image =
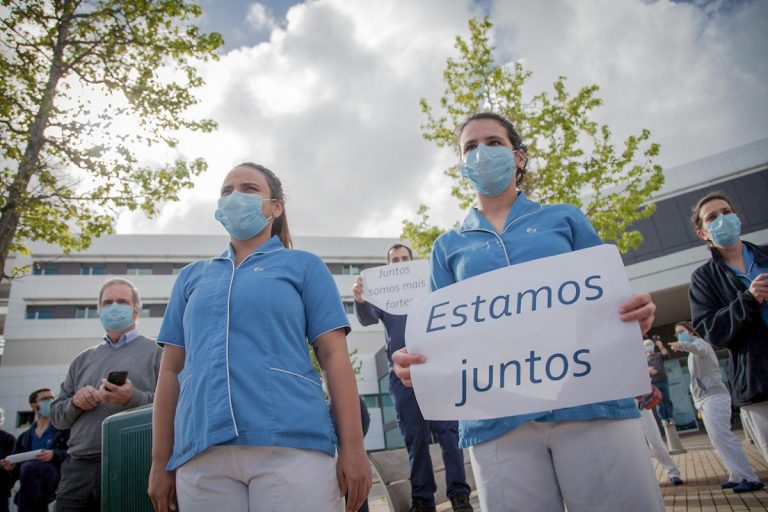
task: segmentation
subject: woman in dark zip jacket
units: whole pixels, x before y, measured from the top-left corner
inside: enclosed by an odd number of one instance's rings
[[[707,242],[713,258],[693,272],[689,295],[693,327],[715,347],[728,349],[731,353],[729,379],[734,404],[742,408],[755,435],[755,440],[765,460],[768,460],[768,246],[751,244],[740,239],[741,222],[728,197],[718,191],[703,197],[693,208],[692,220],[698,237]]]

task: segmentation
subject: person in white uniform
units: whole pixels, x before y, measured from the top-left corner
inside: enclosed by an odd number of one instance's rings
[[[680,485],[684,484],[678,467],[670,455],[662,437],[657,423],[653,413],[654,406],[645,407],[640,406],[642,430],[649,448],[651,457],[661,464],[667,475],[669,482],[673,485]],[[649,374],[652,378],[656,372],[655,368],[649,367]]]
[[[761,489],[763,485],[751,467],[738,439],[731,429],[731,398],[723,381],[717,357],[711,345],[697,335],[690,322],[682,321],[675,324],[675,331],[678,341],[669,345],[673,350],[679,352],[688,352],[688,366],[691,378],[690,391],[696,406],[701,412],[707,433],[714,448],[728,471],[728,480],[721,484],[722,489],[733,489],[735,493],[750,492]]]

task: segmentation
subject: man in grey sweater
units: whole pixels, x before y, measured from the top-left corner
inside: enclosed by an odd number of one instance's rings
[[[85,511],[100,511],[101,426],[104,419],[111,415],[153,402],[155,388],[159,371],[161,350],[154,341],[140,335],[136,329],[136,320],[141,310],[141,304],[138,292],[133,284],[125,279],[115,278],[104,283],[99,295],[99,318],[106,332],[103,341],[77,355],[71,364],[58,396],[51,406],[51,421],[57,429],[71,429],[68,452],[70,456],[64,463],[56,503],[56,512]],[[107,380],[110,372],[128,371],[128,376],[123,383],[112,383]]]

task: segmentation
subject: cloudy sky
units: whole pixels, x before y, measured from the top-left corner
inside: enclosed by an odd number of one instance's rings
[[[138,214],[124,214],[117,223],[118,233],[223,233],[213,217],[218,188],[225,173],[239,161],[260,161],[283,179],[291,227],[295,235],[399,236],[403,218],[413,218],[420,202],[430,204],[436,217],[447,224],[463,216],[449,195],[450,182],[441,173],[456,157],[450,150],[440,150],[421,138],[419,98],[425,97],[434,105],[444,89],[442,73],[447,57],[454,56],[453,37],[467,34],[467,19],[488,14],[495,25],[494,38],[498,63],[519,61],[534,74],[527,89],[530,95],[549,88],[558,75],[566,75],[572,92],[587,84],[599,84],[604,104],[597,112],[597,121],[610,124],[617,140],[646,127],[663,147],[658,163],[668,168],[768,136],[768,1],[566,0],[529,1],[515,0],[271,0],[258,3],[241,0],[202,0],[204,14],[199,23],[205,30],[221,32],[226,42],[219,60],[200,68],[207,85],[197,93],[202,100],[195,113],[218,121],[217,133],[183,137],[180,151],[189,158],[204,156],[211,169],[176,203],[167,204],[158,219],[149,220]]]

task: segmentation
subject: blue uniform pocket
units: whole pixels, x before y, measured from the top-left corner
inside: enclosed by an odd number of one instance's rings
[[[328,410],[319,377],[309,363],[303,371],[287,365],[279,364],[284,361],[275,361],[273,365],[269,367],[271,384],[270,386],[274,393],[274,433],[277,438],[288,442],[293,446],[311,448],[317,448],[335,440]]]
[[[190,392],[193,384],[191,372],[186,374],[183,370],[178,377],[180,384],[180,390],[177,402],[174,424],[174,455],[178,456],[185,454],[194,448],[196,437],[196,420],[197,416],[193,408],[194,404],[193,400],[196,393]]]

